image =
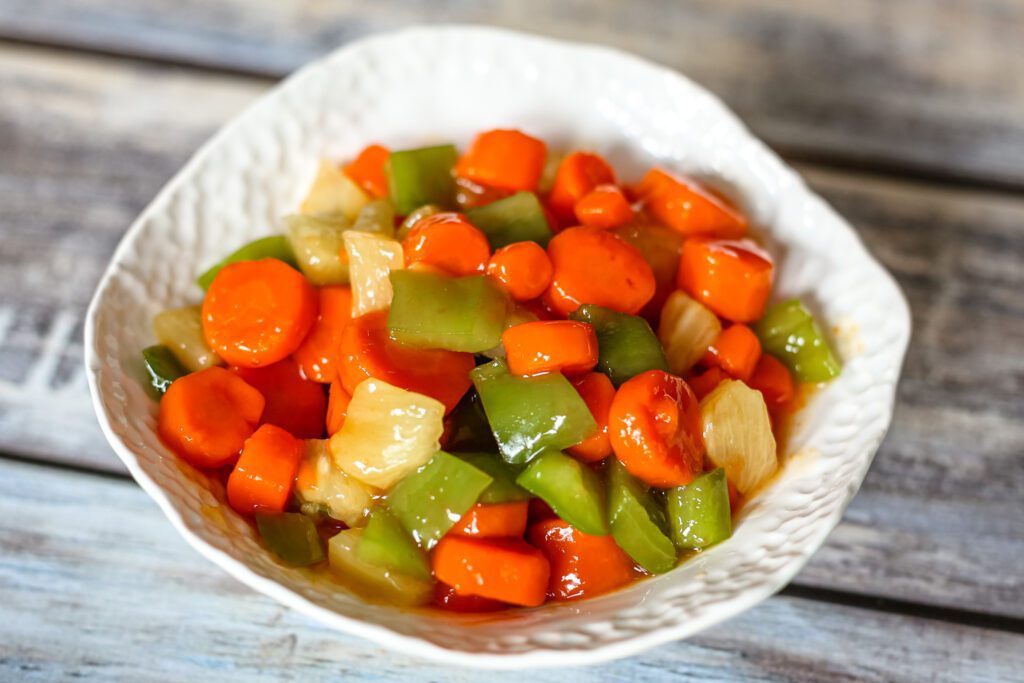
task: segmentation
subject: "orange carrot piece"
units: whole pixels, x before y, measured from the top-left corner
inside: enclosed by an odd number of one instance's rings
[[[284,430],[272,424],[264,424],[245,441],[242,453],[228,479],[226,490],[229,503],[239,513],[248,515],[257,512],[282,512],[288,500],[303,453],[303,443]]]
[[[753,322],[762,316],[771,290],[773,278],[773,264],[770,256],[751,241],[722,241],[691,237],[684,242],[678,275],[678,285],[694,298],[701,302],[719,316],[733,322]]]
[[[468,150],[458,161],[455,168],[456,175],[482,185],[509,190],[534,190],[543,172],[547,150],[544,142],[516,130],[504,130],[498,129],[479,134],[471,144]]]
[[[661,169],[654,168],[647,173],[636,190],[647,209],[657,220],[687,236],[706,236],[727,239],[739,239],[747,233],[748,223],[746,217],[713,193],[693,181],[677,177]]]
[[[550,573],[549,562],[540,551],[520,539],[481,539],[447,534],[437,545],[432,554],[433,570],[437,579],[452,586],[458,594],[484,597],[519,606],[538,606],[544,602]]]
[[[330,383],[337,375],[337,352],[342,332],[352,316],[352,294],[349,286],[325,286],[318,291],[319,306],[316,321],[299,348],[295,352],[293,356],[306,378],[317,382]]]
[[[590,463],[599,461],[612,454],[612,449],[609,437],[608,419],[611,405],[615,395],[615,389],[609,377],[603,373],[591,372],[574,379],[572,383],[587,405],[598,426],[597,431],[591,436],[577,444],[568,448],[567,452],[582,461]]]
[[[351,396],[342,386],[339,380],[334,380],[330,385],[326,417],[326,426],[328,435],[332,435],[339,431],[343,425],[347,412],[348,406],[351,401]]]
[[[321,384],[303,378],[298,367],[290,358],[274,364],[259,368],[231,367],[232,371],[262,394],[266,403],[260,422],[264,424],[273,424],[289,432],[297,438],[319,438],[323,436],[326,407],[326,400]]]
[[[504,331],[502,339],[510,372],[519,375],[532,375],[550,372],[562,372],[567,375],[577,374],[590,371],[598,361],[598,347],[596,335],[591,325],[581,322],[560,320],[556,321],[535,321],[512,326]]]
[[[748,383],[758,363],[761,353],[761,344],[754,332],[746,325],[739,323],[730,326],[721,332],[718,337],[709,347],[704,356],[704,364],[710,366],[719,366],[731,376]]]
[[[314,323],[317,311],[317,298],[315,290],[301,273],[277,259],[268,259],[232,263],[220,270],[209,287],[202,306],[203,330],[207,343],[229,364],[250,367],[268,365],[284,359],[297,349]]]
[[[356,158],[343,169],[344,174],[359,185],[366,193],[376,198],[386,198],[389,193],[387,180],[384,168],[390,156],[388,148],[375,144],[364,148]]]
[[[656,284],[652,269],[639,250],[611,232],[587,227],[573,227],[563,231],[551,239],[547,250],[553,266],[552,283],[543,296],[546,305],[563,317],[571,313],[584,303],[595,304],[628,314],[637,314],[654,295]]]
[[[778,409],[785,408],[792,400],[794,396],[794,381],[789,371],[780,361],[768,354],[762,354],[748,383],[750,387],[761,392],[769,408]]]
[[[634,213],[629,201],[619,187],[609,184],[604,184],[598,186],[579,200],[575,206],[575,215],[580,224],[590,227],[608,229],[623,225],[632,220]]]
[[[202,468],[217,468],[234,462],[242,448],[244,442],[256,428],[266,403],[260,392],[229,371],[217,366],[183,376],[172,383],[159,403],[158,434],[167,446],[192,465]]]
[[[691,388],[680,378],[660,370],[650,370],[633,377],[620,386],[612,403],[609,415],[609,433],[612,446],[617,457],[631,474],[651,486],[665,488],[688,484],[702,469],[704,448],[698,402]]]
[[[551,263],[546,251],[536,242],[517,242],[498,249],[491,256],[486,269],[487,274],[502,284],[515,301],[527,301],[539,297],[549,286],[553,271]]]
[[[461,595],[450,585],[437,581],[434,587],[434,598],[433,603],[437,608],[447,611],[459,613],[470,613],[491,612],[505,609],[507,605],[499,601],[472,595]]]
[[[521,537],[524,533],[526,528],[529,505],[527,500],[502,503],[484,504],[476,504],[460,518],[450,532],[457,535],[477,537]]]
[[[443,403],[450,413],[472,384],[468,374],[475,367],[474,354],[437,349],[416,349],[394,342],[389,338],[386,325],[388,311],[378,311],[353,319],[345,328],[339,350],[340,365],[339,376],[343,388],[350,394],[354,393],[356,386],[367,378],[373,377],[405,389],[432,397]]]
[[[700,374],[690,378],[688,383],[698,400],[701,400],[714,389],[724,380],[730,377],[721,367],[714,366],[706,370]]]
[[[490,254],[490,246],[485,235],[459,213],[443,212],[425,218],[417,222],[404,239],[403,246],[407,264],[424,263],[434,266],[453,275],[460,276],[484,273]]]
[[[616,543],[611,535],[595,536],[583,533],[563,520],[556,518],[536,523],[529,528],[528,541],[543,552],[551,566],[548,593],[555,600],[572,600],[603,594],[629,583],[638,575],[630,558]]]
[[[559,223],[563,226],[572,225],[575,220],[575,204],[599,185],[616,183],[614,172],[609,164],[597,154],[586,152],[574,152],[565,157],[559,166],[548,200],[548,204]]]

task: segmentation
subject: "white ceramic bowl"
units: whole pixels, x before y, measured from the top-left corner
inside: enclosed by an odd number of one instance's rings
[[[134,223],[119,246],[91,304],[85,329],[88,378],[98,418],[114,450],[180,533],[197,550],[247,585],[334,628],[402,651],[450,663],[501,668],[586,664],[624,656],[694,633],[749,608],[783,587],[822,543],[854,495],[891,420],[895,387],[910,331],[908,306],[892,279],[867,253],[850,227],[709,93],[675,72],[617,51],[483,28],[439,27],[413,29],[357,41],[297,72],[220,131],[165,188]],[[777,297],[803,296],[833,328],[845,364],[844,373],[808,404],[787,447],[782,476],[747,506],[732,538],[669,573],[592,600],[492,615],[458,616],[369,605],[349,593],[274,562],[258,544],[250,527],[226,505],[222,488],[172,455],[154,435],[156,406],[134,377],[140,349],[151,343],[150,320],[160,310],[199,301],[201,293],[193,281],[197,271],[244,242],[269,233],[282,215],[294,210],[321,157],[345,159],[373,140],[398,148],[440,141],[465,144],[474,132],[496,126],[520,127],[560,148],[586,147],[603,153],[626,178],[634,178],[654,162],[714,181],[734,197],[762,229],[777,260]]]

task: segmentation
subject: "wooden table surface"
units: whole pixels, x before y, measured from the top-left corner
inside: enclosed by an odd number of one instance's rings
[[[413,23],[450,21],[486,23],[620,46],[679,69],[714,90],[855,226],[872,252],[894,273],[912,305],[915,326],[893,425],[861,490],[830,539],[787,589],[754,609],[697,637],[598,668],[530,673],[535,681],[790,680],[1022,680],[1024,676],[1024,124],[1024,3],[1013,0],[809,0],[795,4],[754,0],[497,2],[391,0],[288,3],[260,0],[0,0],[0,526],[0,681],[33,681],[80,677],[102,680],[518,680],[523,675],[479,674],[415,661],[328,630],[245,588],[188,548],[125,471],[101,436],[88,400],[82,364],[83,312],[112,250],[133,218],[205,138],[292,69],[359,35]]]

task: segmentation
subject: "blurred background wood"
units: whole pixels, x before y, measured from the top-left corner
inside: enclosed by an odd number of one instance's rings
[[[84,386],[81,339],[83,311],[111,252],[130,221],[206,137],[292,68],[360,34],[420,22],[488,23],[619,46],[681,70],[714,90],[854,224],[872,252],[895,274],[913,306],[915,330],[894,424],[861,491],[828,542],[781,597],[698,638],[586,673],[611,680],[709,679],[1010,680],[1019,675],[1024,626],[1024,401],[1024,161],[1024,4],[1007,1],[853,0],[840,6],[822,0],[773,6],[756,2],[492,2],[389,0],[332,3],[255,1],[0,0],[0,412],[0,508],[0,614],[0,680],[51,679],[79,673],[106,678],[177,680],[230,670],[229,679],[354,676],[397,680],[415,671],[437,678],[464,675],[401,660],[362,642],[349,642],[243,588],[188,550],[129,479],[98,431]],[[126,636],[125,623],[144,624]]]

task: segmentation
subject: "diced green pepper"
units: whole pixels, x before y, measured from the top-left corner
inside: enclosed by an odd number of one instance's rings
[[[471,390],[466,393],[447,418],[449,427],[449,434],[447,446],[451,451],[474,451],[497,452],[497,444],[486,417],[479,394],[475,390]]]
[[[353,224],[352,229],[363,232],[380,234],[389,237],[393,237],[395,233],[395,210],[389,201],[385,199],[377,199],[366,204],[361,210]]]
[[[793,299],[771,306],[754,328],[760,340],[764,351],[774,356],[788,367],[800,382],[825,382],[840,374],[841,364],[832,351],[820,328],[811,314],[798,299]]]
[[[286,563],[295,566],[307,566],[318,563],[324,559],[323,545],[313,520],[301,513],[262,514],[258,512],[255,516],[259,532],[268,549]]]
[[[523,377],[511,375],[503,361],[497,360],[474,368],[470,375],[479,394],[490,426],[504,460],[513,464],[523,464],[546,448],[563,449],[576,444],[593,434],[597,427],[589,408],[567,379],[560,373]]]
[[[648,488],[630,474],[617,459],[611,458],[608,466],[609,486],[609,513],[611,532],[617,544],[635,561],[652,574],[664,573],[675,567],[677,560],[676,549],[669,535],[665,512],[661,504],[656,501]]]
[[[667,509],[673,542],[680,549],[701,549],[709,547],[730,537],[732,532],[732,523],[727,482],[724,469],[719,468],[701,475],[687,485],[670,489],[667,493]]]
[[[369,600],[404,606],[418,606],[430,601],[433,591],[433,581],[424,581],[381,566],[363,561],[357,555],[365,530],[361,528],[343,530],[331,537],[328,543],[329,566],[332,573],[347,586]]]
[[[492,348],[500,342],[508,309],[507,296],[492,279],[483,275],[456,278],[430,273],[405,270],[395,270],[390,273],[393,295],[388,321],[389,336],[395,341],[419,348],[436,348],[467,352],[478,352]]]
[[[256,240],[243,246],[201,274],[197,279],[197,283],[204,291],[208,289],[219,271],[225,266],[236,262],[260,260],[266,258],[274,258],[282,261],[293,267],[297,268],[295,257],[287,237],[283,235],[275,235]]]
[[[516,479],[516,483],[548,503],[557,515],[582,532],[593,535],[607,535],[609,531],[606,514],[606,506],[604,486],[599,475],[588,466],[558,450],[546,450],[534,459]]]
[[[433,458],[420,468],[397,483],[387,496],[386,505],[421,546],[429,550],[436,544],[459,518],[469,510],[492,481],[491,477],[468,462],[443,451],[439,451]]]
[[[166,346],[160,345],[153,345],[143,349],[142,353],[147,371],[150,377],[152,387],[161,395],[165,392],[172,382],[188,372]]]
[[[392,152],[385,166],[385,170],[388,180],[390,197],[398,214],[405,215],[426,204],[436,204],[446,207],[454,206],[456,189],[453,172],[458,155],[454,145],[440,145],[396,152]]]
[[[677,273],[684,236],[671,228],[655,224],[631,224],[613,230],[616,234],[638,249],[652,269],[656,284],[656,293],[640,313],[647,319],[656,319],[660,314],[661,308],[669,294],[676,289]]]
[[[486,235],[493,249],[497,249],[516,242],[533,241],[545,247],[553,235],[542,206],[536,196],[530,192],[520,192],[480,207],[471,208],[465,212],[469,221]]]
[[[585,304],[570,315],[570,319],[591,324],[598,339],[599,355],[597,369],[608,375],[616,387],[635,375],[653,369],[669,371],[663,348],[647,321],[640,317],[626,314],[592,304]]]
[[[519,473],[518,469],[507,463],[498,455],[493,453],[459,453],[458,456],[492,478],[492,482],[479,497],[477,502],[483,504],[493,504],[527,500],[533,497],[530,493],[516,484],[516,478]]]
[[[388,510],[378,506],[371,511],[361,539],[356,549],[357,559],[418,579],[429,580],[431,572],[428,558],[399,520]]]

